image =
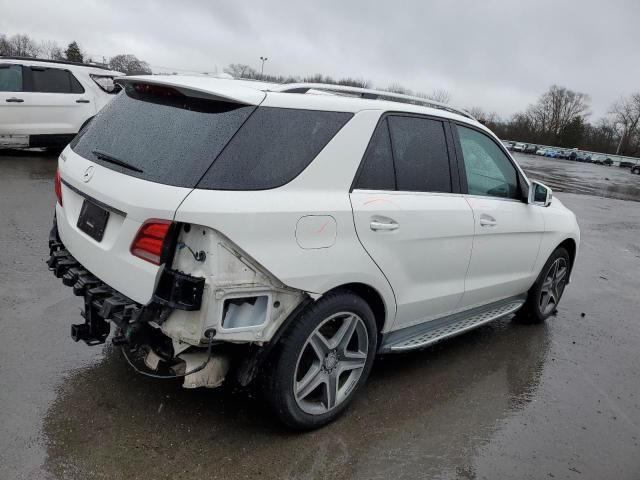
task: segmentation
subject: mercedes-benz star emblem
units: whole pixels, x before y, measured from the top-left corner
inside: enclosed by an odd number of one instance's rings
[[[83,176],[83,180],[85,183],[90,181],[93,176],[94,172],[94,166],[88,166],[84,172]]]

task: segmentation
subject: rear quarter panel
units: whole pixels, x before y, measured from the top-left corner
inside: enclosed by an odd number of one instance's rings
[[[395,317],[395,298],[387,280],[360,244],[355,230],[349,195],[350,186],[372,132],[380,115],[381,111],[364,111],[356,114],[296,179],[281,188],[263,191],[242,191],[194,190],[185,200],[176,213],[176,220],[210,227],[220,232],[237,245],[285,285],[319,295],[341,285],[356,282],[371,286],[382,296],[387,313],[387,327]],[[333,216],[336,230],[335,243],[325,248],[303,248],[296,239],[296,228],[300,219],[312,215]]]

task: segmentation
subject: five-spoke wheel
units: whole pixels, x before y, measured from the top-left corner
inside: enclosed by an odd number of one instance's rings
[[[367,377],[372,366],[377,344],[377,329],[374,315],[369,305],[360,297],[348,291],[327,294],[300,313],[279,343],[265,376],[265,394],[280,419],[290,426],[301,429],[317,428],[333,420],[345,409]]]
[[[347,312],[339,312],[326,319],[311,333],[298,357],[294,382],[294,391],[296,402],[302,410],[310,414],[321,414],[333,409],[346,399],[360,377],[365,366],[368,353],[368,335],[366,326],[360,316]]]
[[[545,315],[550,315],[555,310],[564,290],[566,283],[568,272],[568,266],[567,261],[562,257],[556,258],[548,270],[540,290],[539,303],[540,311]]]
[[[529,291],[526,303],[517,314],[516,318],[525,323],[538,323],[542,322],[555,312],[562,296],[566,285],[568,281],[571,268],[571,258],[567,250],[563,247],[559,247],[554,251],[545,264],[538,278]]]

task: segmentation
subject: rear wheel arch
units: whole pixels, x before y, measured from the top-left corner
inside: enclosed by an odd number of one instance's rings
[[[354,282],[335,287],[325,293],[324,295],[331,293],[342,291],[346,291],[351,292],[362,298],[370,307],[373,311],[378,332],[380,334],[384,328],[388,320],[388,309],[385,304],[383,297],[375,288],[363,283]]]

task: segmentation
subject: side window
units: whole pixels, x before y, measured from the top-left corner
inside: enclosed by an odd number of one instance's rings
[[[313,160],[353,115],[353,113],[265,107],[259,107],[248,119],[230,141],[208,170],[199,184],[199,188],[227,190],[261,190],[279,187],[296,178]]]
[[[69,71],[52,68],[30,67],[31,77],[31,86],[30,91],[44,93],[64,93],[66,94],[73,93],[77,94],[84,93],[84,89],[75,77]]]
[[[0,64],[0,92],[21,92],[23,89],[22,66],[13,64]]]
[[[444,126],[440,121],[416,117],[400,116],[392,116],[388,118],[396,175],[397,189],[404,191],[439,192],[451,192],[452,188],[448,154]]]
[[[395,190],[395,175],[387,120],[385,118],[377,127],[372,137],[365,155],[362,161],[363,163],[354,186],[354,188],[374,190]]]
[[[475,130],[457,125],[458,133],[463,155],[469,194],[515,199],[519,198],[518,175],[515,167],[503,152],[491,138]]]

